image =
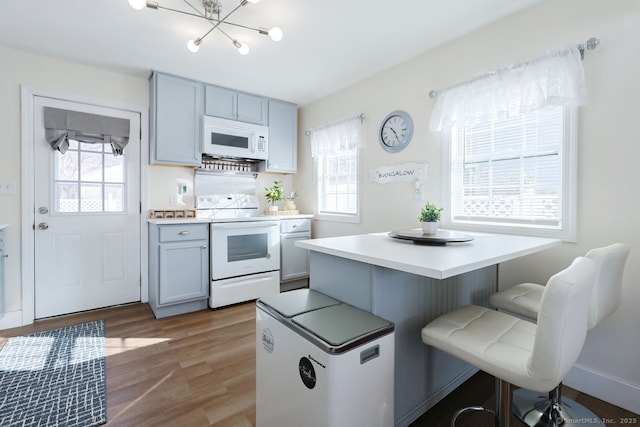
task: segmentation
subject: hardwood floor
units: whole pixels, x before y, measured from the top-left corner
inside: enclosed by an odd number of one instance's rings
[[[0,331],[0,346],[9,337],[28,334],[98,319],[105,319],[107,342],[107,426],[233,426],[242,427],[255,425],[255,303],[250,302],[231,307],[205,311],[156,320],[147,304],[136,304],[47,319],[28,326]],[[493,378],[480,372],[413,423],[412,427],[448,427],[451,414],[461,407],[473,404],[493,405]],[[565,387],[564,395],[594,410],[599,416],[616,420],[626,416],[638,421],[639,416]],[[460,426],[492,426],[492,420],[483,414],[471,414],[461,421]]]

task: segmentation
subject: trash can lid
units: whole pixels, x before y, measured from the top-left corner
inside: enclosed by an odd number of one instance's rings
[[[340,304],[340,301],[313,290],[307,289],[299,289],[278,294],[270,295],[259,298],[258,303],[271,307],[281,315],[288,318],[304,313],[326,307]]]
[[[393,331],[394,327],[393,323],[371,313],[349,305],[340,304],[301,314],[292,318],[292,322],[298,325],[328,344],[331,348],[325,350],[331,352],[340,352],[372,340]],[[341,351],[339,347],[344,347]]]

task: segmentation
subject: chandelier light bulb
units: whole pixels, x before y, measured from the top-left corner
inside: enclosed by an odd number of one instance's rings
[[[283,31],[278,27],[273,27],[272,29],[268,31],[268,34],[270,38],[274,41],[278,42],[278,41],[282,40],[283,36]]]
[[[249,46],[245,43],[241,43],[241,46],[238,48],[238,52],[243,56],[248,54],[249,52]]]
[[[246,43],[242,43],[237,40],[234,39],[233,42],[234,46],[237,48],[239,53],[244,56],[245,54],[246,56],[249,52],[249,47]]]
[[[146,7],[146,0],[128,0],[131,7],[136,10],[140,10]]]
[[[201,41],[200,39],[196,39],[194,40],[189,40],[187,44],[187,47],[190,52],[194,53],[198,52]]]

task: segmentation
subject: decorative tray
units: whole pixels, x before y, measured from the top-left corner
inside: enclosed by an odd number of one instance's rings
[[[393,231],[388,233],[389,236],[396,239],[413,241],[414,244],[444,244],[452,242],[466,242],[474,240],[474,237],[460,232],[445,230],[437,230],[435,234],[424,234],[421,229],[414,229],[412,230],[403,230]]]

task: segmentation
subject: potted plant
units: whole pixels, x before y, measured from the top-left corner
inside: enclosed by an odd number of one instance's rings
[[[428,201],[422,209],[419,216],[419,220],[421,223],[422,230],[424,234],[435,234],[439,225],[439,222],[441,218],[441,213],[444,208],[439,208],[434,204]]]
[[[269,206],[269,211],[277,211],[278,207],[276,206],[276,202],[282,199],[282,195],[283,191],[282,187],[280,187],[280,182],[276,180],[272,187],[265,187],[265,196],[267,200],[271,202],[271,206]]]

